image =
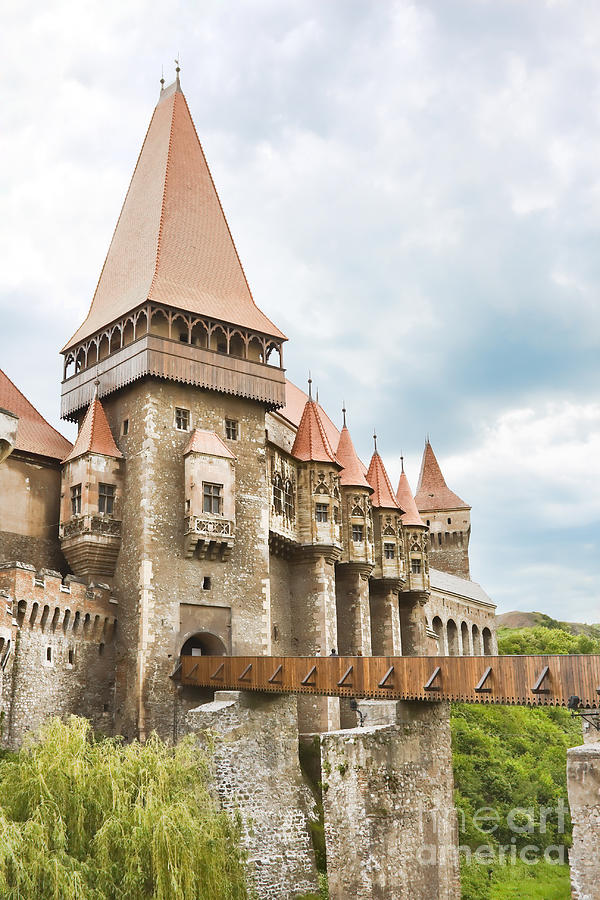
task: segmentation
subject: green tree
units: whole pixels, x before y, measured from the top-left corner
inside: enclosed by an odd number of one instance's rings
[[[88,721],[73,717],[66,723],[53,719],[40,731],[39,738],[0,762],[0,896],[6,900],[145,900],[245,900],[248,896],[239,824],[219,809],[209,789],[211,759],[188,740],[171,749],[154,736],[144,744],[134,742],[126,745],[114,739],[95,739]]]

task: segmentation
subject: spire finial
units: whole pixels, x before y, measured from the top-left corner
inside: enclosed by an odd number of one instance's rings
[[[318,406],[319,402],[319,391],[317,386],[316,391],[316,403]]]
[[[94,383],[94,388],[93,401],[94,401],[98,398],[98,394],[99,390],[100,380],[97,373]]]
[[[346,413],[347,411],[345,405],[345,401],[343,401],[342,414],[343,412],[343,427],[346,427]]]
[[[374,452],[377,453],[377,436],[375,428],[374,431],[373,435],[374,445]]]
[[[308,390],[309,400],[313,401],[312,400],[312,381],[311,372],[309,369],[308,384]]]
[[[161,94],[164,89],[165,82],[164,75],[164,66],[161,66],[161,77],[160,81],[161,87]]]
[[[176,85],[177,89],[180,89],[180,63],[178,58],[174,59],[176,66]],[[178,55],[179,57],[179,52]]]
[[[400,455],[401,463],[401,473],[404,474],[404,457],[402,451],[401,452],[401,457]]]

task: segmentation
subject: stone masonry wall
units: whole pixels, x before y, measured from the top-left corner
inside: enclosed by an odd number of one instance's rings
[[[308,826],[309,810],[313,803],[310,791],[303,780],[299,766],[296,699],[291,695],[275,696],[223,691],[216,692],[214,700],[188,712],[188,727],[201,738],[206,728],[217,733],[214,766],[217,790],[223,807],[232,812],[239,809],[244,825],[244,841],[249,854],[249,870],[261,900],[290,900],[300,894],[317,890],[316,870]]]
[[[567,780],[568,794],[573,830],[573,843],[569,855],[571,875],[572,897],[576,900],[598,900],[600,893],[600,741],[571,748],[567,753]]]
[[[186,634],[194,626],[190,618],[190,607],[196,608],[195,628],[201,633],[213,615],[212,606],[231,611],[231,628],[227,648],[234,654],[270,652],[271,631],[268,534],[269,487],[266,476],[265,439],[265,409],[259,403],[182,384],[146,379],[106,398],[103,402],[114,437],[126,460],[122,542],[114,583],[122,608],[117,667],[117,729],[130,737],[149,734],[153,728],[166,739],[172,736],[177,700],[176,687],[169,678],[175,667],[184,637],[181,630],[181,605],[186,605]],[[195,427],[215,431],[235,455],[236,529],[230,559],[185,557],[185,481],[184,450]],[[190,411],[190,431],[181,431],[175,427],[175,409],[179,407]],[[239,425],[239,441],[226,440],[225,419],[235,419]],[[128,419],[127,435],[123,434],[123,419]]]
[[[405,900],[457,900],[460,896],[457,829],[453,805],[453,784],[448,703],[433,703],[362,701],[359,708],[365,715],[365,727],[321,735],[321,762],[329,895],[332,900]]]
[[[33,567],[22,564],[0,565],[0,594],[2,601],[0,612],[0,669],[2,676],[3,743],[12,748],[20,746],[27,732],[37,729],[50,716],[81,715],[89,718],[94,727],[106,733],[113,733],[114,653],[117,603],[111,600],[109,590],[99,586],[89,587],[68,576],[63,582],[59,573],[46,571],[36,572]]]

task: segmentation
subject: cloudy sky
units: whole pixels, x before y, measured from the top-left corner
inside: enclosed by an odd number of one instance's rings
[[[424,440],[428,432],[450,486],[473,506],[472,575],[504,609],[536,609],[567,620],[600,621],[600,398],[598,393],[600,328],[600,7],[596,2],[497,0],[371,0],[191,0],[167,3],[150,0],[25,0],[3,7],[0,31],[3,96],[0,111],[0,190],[2,201],[0,256],[0,365],[48,418],[70,436],[70,427],[59,423],[60,348],[85,316],[158,92],[162,64],[169,83],[179,53],[182,83],[256,300],[290,338],[285,354],[289,377],[302,384],[310,367],[322,402],[336,419],[344,397],[356,447],[368,461],[372,430],[395,481],[402,449],[414,489]]]

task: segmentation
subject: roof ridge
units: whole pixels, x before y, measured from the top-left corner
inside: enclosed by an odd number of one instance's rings
[[[169,133],[169,137],[164,179],[158,230],[155,263],[153,275],[149,290],[150,295],[157,279],[159,267],[166,199],[173,141],[173,136],[175,116],[175,105],[178,91],[174,91],[172,95],[173,99],[172,106],[171,121]]]
[[[376,449],[374,450],[367,474],[367,480],[375,490],[372,499],[372,503],[374,507],[394,508],[401,509],[395,495],[381,456]],[[382,492],[379,481],[382,476],[384,484],[387,489],[389,496],[384,499],[392,500],[391,504],[385,503],[381,503],[381,496]],[[372,484],[371,477],[375,481],[375,485]]]

